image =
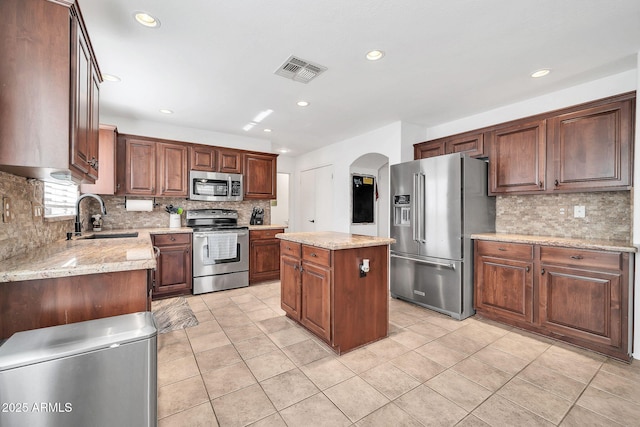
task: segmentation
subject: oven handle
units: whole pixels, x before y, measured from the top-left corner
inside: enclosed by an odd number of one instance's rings
[[[210,232],[212,231],[208,232],[195,232],[194,231],[193,236],[197,238],[205,238],[210,234],[231,233],[235,233],[239,237],[248,235],[248,231],[218,231]]]

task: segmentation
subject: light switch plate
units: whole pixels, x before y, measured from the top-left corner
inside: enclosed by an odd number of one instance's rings
[[[585,206],[574,206],[574,218],[585,218],[586,215]]]

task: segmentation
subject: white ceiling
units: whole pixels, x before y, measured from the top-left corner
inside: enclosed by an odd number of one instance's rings
[[[101,114],[272,140],[273,149],[287,148],[295,155],[328,145],[400,120],[428,127],[637,67],[640,44],[640,0],[323,0],[317,1],[295,0],[79,0],[101,71],[121,77],[121,83],[103,82],[101,89]],[[273,74],[291,54],[327,67],[328,71],[306,85]],[[162,25],[156,29],[144,28],[133,20],[134,11],[144,11],[158,17]],[[241,128],[266,108],[275,112],[247,133]],[[385,51],[385,57],[376,63],[365,60],[365,53],[373,48]],[[529,73],[548,66],[553,72],[543,79],[530,79]],[[295,105],[301,98],[311,103],[304,109]],[[174,110],[172,116],[158,113],[163,108]],[[266,126],[274,131],[269,134],[262,131]]]

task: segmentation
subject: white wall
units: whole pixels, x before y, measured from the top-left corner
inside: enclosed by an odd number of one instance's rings
[[[290,197],[290,188],[289,184],[290,180],[290,174],[277,172],[277,199],[274,207],[272,200],[271,213],[271,224],[288,225],[289,223],[290,207],[289,203]]]
[[[214,146],[229,147],[239,149],[251,150],[263,152],[272,152],[272,145],[270,140],[261,139],[216,132],[199,129],[174,126],[164,123],[142,121],[131,118],[105,115],[100,115],[100,123],[116,125],[119,133],[128,134],[195,143]]]
[[[333,196],[332,205],[334,206],[332,218],[333,230],[340,232],[350,232],[350,166],[356,159],[365,154],[372,153],[378,153],[389,158],[389,164],[399,163],[401,159],[401,136],[402,126],[399,121],[359,136],[342,141],[302,155],[296,158],[296,172],[293,185],[293,194],[291,202],[294,212],[298,209],[295,205],[297,200],[301,200],[299,185],[299,175],[301,171],[329,165],[333,165],[334,176],[333,183]],[[297,231],[295,223],[290,231]],[[290,217],[295,218],[296,214]]]

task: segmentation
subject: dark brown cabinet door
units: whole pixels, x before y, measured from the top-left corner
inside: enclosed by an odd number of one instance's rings
[[[549,136],[548,141],[553,160],[554,167],[550,170],[548,187],[558,190],[582,190],[617,188],[627,189],[631,187],[632,166],[633,110],[633,100],[626,100],[573,112],[552,118],[549,122]]]
[[[99,152],[100,134],[99,111],[99,103],[100,81],[95,69],[92,66],[91,79],[90,104],[90,123],[88,135],[89,138],[88,143],[88,176],[96,181],[99,177]]]
[[[159,196],[188,196],[188,149],[186,145],[162,143],[158,143],[156,148],[158,157],[157,162],[157,166],[159,170],[159,177],[160,188],[157,194]]]
[[[529,261],[512,260],[481,256],[476,264],[475,306],[477,310],[494,314],[500,318],[523,322],[533,322],[533,263]]]
[[[194,145],[190,147],[190,169],[200,171],[213,172],[217,171],[217,158],[216,154],[217,150],[215,148],[201,145]]]
[[[310,330],[319,336],[327,340],[331,340],[331,269],[318,266],[304,261],[302,265],[301,284],[302,288],[301,292],[302,296],[301,305],[300,322]]]
[[[277,156],[268,154],[248,153],[244,153],[244,199],[275,199],[277,196]]]
[[[491,132],[491,143],[489,169],[489,176],[490,192],[494,194],[518,192],[536,192],[545,190],[546,151],[545,134],[546,121],[535,121],[503,128]]]
[[[484,133],[474,133],[472,134],[466,134],[456,137],[448,138],[445,142],[445,152],[446,154],[462,152],[466,153],[471,157],[482,157],[485,155],[484,150]]]
[[[280,240],[274,237],[275,234],[284,232],[284,229],[276,229],[272,230],[250,230],[250,237],[249,280],[250,284],[256,283],[267,280],[277,280],[280,276]]]
[[[301,294],[300,271],[301,262],[299,258],[288,256],[282,256],[280,260],[281,299],[281,308],[291,317],[300,321]]]
[[[149,141],[127,138],[125,144],[126,156],[125,175],[125,194],[138,195],[147,195],[152,196],[156,194],[156,143]]]
[[[173,234],[153,235],[153,244],[159,249],[159,253],[157,261],[157,267],[153,275],[153,299],[178,295],[190,294],[192,289],[191,235],[187,233],[177,233]]]
[[[71,166],[82,174],[87,174],[89,170],[90,150],[90,118],[91,103],[90,94],[92,90],[92,76],[91,55],[76,15],[72,13],[72,38],[73,42],[72,55],[71,81],[73,86],[72,91],[72,106],[71,110],[72,116],[71,151]]]
[[[427,142],[414,145],[414,159],[420,159],[438,156],[445,154],[445,145],[444,141],[436,141],[432,142]]]
[[[619,273],[608,273],[562,267],[542,264],[542,268],[540,276],[540,320],[541,326],[552,332],[561,336],[576,339],[586,344],[591,343],[608,346],[617,347],[621,345],[622,332],[621,305],[621,278]]]
[[[221,149],[217,149],[218,171],[224,173],[242,173],[242,155],[240,151],[229,149]]]

